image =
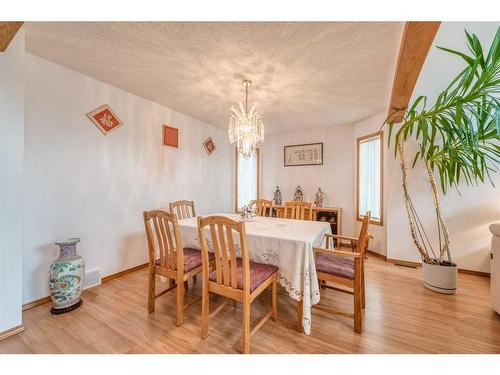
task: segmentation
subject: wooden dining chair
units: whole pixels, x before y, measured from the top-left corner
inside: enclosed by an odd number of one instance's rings
[[[272,265],[250,262],[244,222],[235,221],[229,218],[221,216],[209,216],[204,218],[198,216],[198,226],[203,265],[202,310],[202,325],[201,334],[203,338],[208,337],[208,323],[230,300],[243,302],[243,338],[242,353],[249,353],[250,347],[250,337],[270,318],[277,320],[277,274],[278,268]],[[272,309],[250,330],[250,305],[269,285],[272,285]],[[209,296],[211,292],[228,298],[225,302],[217,307],[213,312],[209,314]],[[205,230],[209,228],[211,243],[215,257],[215,269],[211,274],[209,269],[210,255]],[[239,241],[239,247],[235,242],[234,237]],[[238,254],[242,258],[237,258]]]
[[[312,220],[312,214],[311,203],[300,201],[291,201],[285,203],[285,208],[284,217],[286,218],[304,220]]]
[[[180,220],[197,216],[196,215],[195,207],[194,205],[194,201],[180,200],[177,201],[169,203],[169,208],[171,213],[175,213],[177,216],[179,220]]]
[[[256,215],[259,216],[272,217],[273,211],[273,203],[271,200],[261,199],[255,199],[250,202],[251,205],[255,205],[256,209]]]
[[[313,307],[329,313],[349,317],[354,319],[354,330],[357,334],[362,332],[362,311],[365,306],[364,263],[364,259],[366,247],[366,243],[368,239],[368,227],[371,214],[369,210],[363,218],[361,230],[357,239],[339,235],[326,234],[326,248],[313,248],[316,266],[317,276],[322,288],[332,289],[341,292],[353,295],[354,299],[354,313],[350,313],[342,312],[321,304],[313,305]],[[339,241],[346,239],[351,243],[350,251],[340,250],[332,248],[333,239]],[[342,286],[345,288],[340,288],[327,284],[328,282]]]
[[[149,313],[154,312],[156,298],[176,288],[176,325],[179,326],[183,323],[183,310],[201,299],[197,299],[184,306],[184,293],[187,288],[187,281],[197,274],[202,272],[202,259],[201,252],[195,249],[183,247],[178,225],[178,220],[175,214],[160,210],[155,210],[151,211],[145,211],[143,214],[148,243],[149,265],[148,308]],[[155,279],[156,275],[160,275],[169,279],[169,287],[156,295],[155,284]],[[213,255],[209,255],[207,262],[208,267],[214,258]]]

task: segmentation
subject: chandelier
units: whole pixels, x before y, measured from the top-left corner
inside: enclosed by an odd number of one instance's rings
[[[232,106],[230,110],[229,129],[228,133],[231,144],[237,143],[237,149],[244,159],[249,159],[256,151],[257,142],[264,142],[264,125],[262,119],[262,112],[256,109],[256,104],[254,104],[248,112],[248,88],[253,83],[249,80],[244,80],[243,84],[245,88],[246,95],[245,100],[245,106],[240,102],[238,106],[239,108]]]

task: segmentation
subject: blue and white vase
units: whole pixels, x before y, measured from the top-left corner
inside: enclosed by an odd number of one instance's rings
[[[82,304],[81,295],[85,274],[85,267],[83,258],[76,253],[76,244],[81,240],[78,238],[71,238],[64,241],[55,242],[60,248],[60,253],[58,258],[51,263],[49,270],[49,288],[53,306],[50,311],[54,314],[59,314],[71,311],[78,307]]]

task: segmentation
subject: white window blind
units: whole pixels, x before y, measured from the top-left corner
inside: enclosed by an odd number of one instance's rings
[[[363,139],[359,139],[358,170],[358,217],[364,216],[367,211],[371,211],[371,220],[380,222],[382,220],[381,183],[382,164],[381,141],[381,135],[379,134]]]
[[[237,153],[237,208],[238,209],[245,205],[248,205],[251,200],[257,199],[257,187],[258,165],[258,154],[254,153],[249,159],[244,159],[240,153]]]

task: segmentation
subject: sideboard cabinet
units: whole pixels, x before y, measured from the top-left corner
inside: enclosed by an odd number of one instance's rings
[[[321,221],[330,223],[332,234],[342,234],[341,226],[342,222],[342,209],[337,207],[313,207],[311,216],[313,221]],[[275,209],[274,215],[279,218],[284,218],[285,212],[285,206],[281,205],[282,206],[273,206],[274,211]],[[306,211],[306,216],[308,216],[310,212]]]

